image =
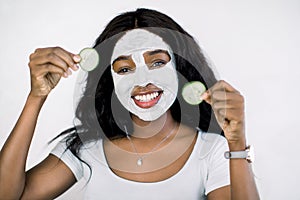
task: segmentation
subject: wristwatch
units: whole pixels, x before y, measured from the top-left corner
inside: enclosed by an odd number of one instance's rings
[[[246,159],[249,163],[253,163],[254,161],[254,152],[253,147],[249,145],[249,147],[248,145],[244,151],[226,151],[224,154],[225,158],[228,159]]]

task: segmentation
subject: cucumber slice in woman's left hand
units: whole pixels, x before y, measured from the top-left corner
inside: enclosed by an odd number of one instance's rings
[[[189,82],[184,85],[182,91],[182,95],[185,101],[190,104],[192,105],[196,105],[201,103],[202,101],[201,96],[206,90],[206,89],[203,83],[198,81],[191,81],[193,82]]]

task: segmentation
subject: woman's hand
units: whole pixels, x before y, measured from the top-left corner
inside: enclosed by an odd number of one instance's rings
[[[210,88],[202,95],[202,99],[211,105],[217,120],[224,132],[224,134],[228,141],[229,147],[233,150],[241,150],[245,149],[246,145],[245,135],[244,106],[244,99],[242,95],[235,89],[231,85],[224,81],[219,81]]]
[[[77,63],[80,61],[80,56],[69,52],[59,47],[50,47],[48,48],[40,48],[35,50],[35,52],[30,55],[30,60],[29,64],[31,77],[31,88],[30,95],[37,97],[46,97],[50,92],[58,83],[61,77],[67,77],[72,74],[70,68],[75,71],[78,69]]]

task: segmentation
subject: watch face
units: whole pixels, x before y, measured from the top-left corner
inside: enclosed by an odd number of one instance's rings
[[[232,154],[228,151],[227,150],[224,154],[224,156],[226,159],[230,159],[231,155]]]

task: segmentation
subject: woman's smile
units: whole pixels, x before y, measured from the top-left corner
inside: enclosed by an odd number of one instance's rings
[[[151,83],[144,87],[138,86],[137,86],[134,88],[131,94],[131,97],[135,103],[138,107],[146,109],[152,107],[156,104],[157,104],[161,97],[163,93],[163,90],[160,88]]]
[[[155,105],[159,100],[160,99],[163,92],[164,91],[155,91],[153,92],[143,93],[132,96],[132,98],[137,106],[141,107],[142,108],[149,108]]]

